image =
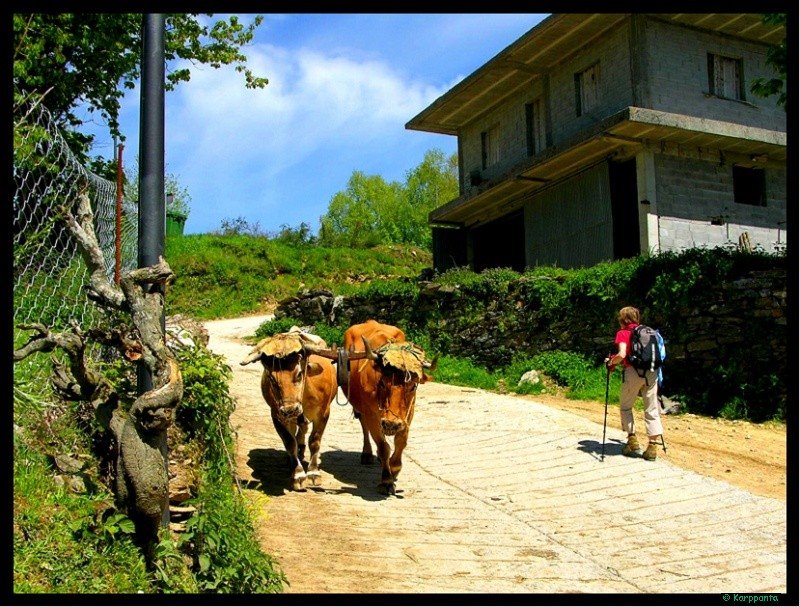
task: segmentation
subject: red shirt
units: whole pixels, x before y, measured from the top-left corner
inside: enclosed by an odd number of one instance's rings
[[[628,359],[631,349],[631,340],[632,330],[638,325],[635,323],[629,323],[627,326],[621,329],[616,333],[615,344],[619,349],[619,344],[624,343],[626,344],[626,355],[622,362],[625,369],[626,368],[631,366]]]

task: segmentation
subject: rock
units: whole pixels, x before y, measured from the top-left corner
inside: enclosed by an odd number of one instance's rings
[[[183,347],[194,348],[198,344],[203,347],[207,346],[209,338],[207,329],[200,323],[189,317],[179,314],[167,317],[165,321],[165,326],[167,341],[168,345],[173,348],[179,348]]]
[[[84,466],[84,462],[76,458],[69,455],[63,455],[59,454],[54,456],[54,462],[57,469],[61,472],[67,474],[74,474],[81,471]]]
[[[662,406],[662,409],[661,413],[665,415],[670,415],[680,413],[681,404],[667,397],[662,395],[660,398]]]
[[[528,383],[534,385],[541,383],[541,379],[538,371],[534,370],[530,370],[523,374],[518,382],[518,386]]]
[[[174,506],[170,505],[169,510],[171,519],[179,521],[184,520],[189,518],[196,512],[196,508],[192,506],[188,506],[184,507],[180,506]]]
[[[183,503],[192,497],[191,488],[179,478],[174,478],[169,480],[169,501],[172,503]]]
[[[82,476],[68,474],[54,475],[54,481],[57,487],[64,488],[72,493],[81,494],[87,493],[87,486]]]

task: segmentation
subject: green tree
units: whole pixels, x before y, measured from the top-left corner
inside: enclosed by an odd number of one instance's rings
[[[38,94],[66,131],[73,151],[84,160],[93,136],[77,132],[83,122],[75,112],[84,103],[90,113],[98,112],[107,123],[111,135],[123,139],[119,129],[118,117],[124,89],[133,89],[140,74],[142,14],[122,13],[21,13],[13,15],[13,75],[16,88],[31,94]],[[242,25],[235,15],[206,26],[198,14],[168,14],[165,18],[165,59],[167,66],[165,90],[173,90],[179,83],[190,80],[189,68],[169,69],[176,60],[185,60],[218,68],[224,65],[234,65],[237,71],[243,73],[247,88],[265,87],[268,79],[255,76],[247,66],[241,48],[252,41],[254,31],[263,20],[257,15],[249,26]]]
[[[458,166],[457,153],[448,157],[440,150],[434,149],[426,152],[422,163],[408,173],[406,183],[406,196],[408,204],[408,212],[405,216],[408,221],[407,236],[404,242],[415,244],[424,248],[431,248],[431,232],[428,222],[428,216],[431,211],[456,198],[459,194],[458,179]]]
[[[767,51],[766,63],[774,68],[778,76],[770,79],[760,78],[755,79],[751,86],[751,92],[762,97],[767,97],[778,94],[777,104],[786,109],[787,52],[785,32],[787,13],[772,13],[763,15],[762,22],[767,25],[778,25],[784,28],[784,37],[780,44],[770,46]]]
[[[457,157],[454,153],[449,157],[439,150],[429,150],[425,155],[422,163],[406,173],[406,183],[386,182],[380,175],[369,176],[360,171],[354,171],[345,190],[334,195],[325,214],[321,219],[320,238],[321,243],[332,246],[370,247],[380,243],[403,243],[429,248],[431,244],[431,232],[428,223],[428,214],[435,208],[458,196],[457,167]]]
[[[349,180],[345,191],[336,193],[330,201],[327,213],[321,218],[320,239],[322,243],[331,246],[347,246],[361,248],[370,247],[383,242],[394,242],[393,230],[387,219],[393,212],[391,207],[402,204],[403,186],[396,182],[387,183],[380,175],[367,175],[361,171],[354,171]]]
[[[166,212],[174,212],[188,217],[190,210],[191,196],[187,188],[180,183],[179,177],[172,173],[166,173],[164,177],[164,189],[166,197]],[[137,162],[133,164],[125,174],[123,187],[126,199],[133,201],[139,201],[139,196],[138,190],[139,182],[139,175],[138,170],[139,164],[137,158]]]

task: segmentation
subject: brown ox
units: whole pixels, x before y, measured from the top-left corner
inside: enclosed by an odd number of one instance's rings
[[[406,342],[404,332],[396,327],[370,320],[364,323],[351,326],[344,334],[344,345],[350,359],[350,369],[349,386],[343,386],[361,424],[363,433],[362,464],[372,463],[373,459],[370,435],[375,442],[382,470],[379,490],[387,495],[395,493],[395,484],[402,467],[402,453],[407,444],[410,428],[414,413],[417,385],[431,379],[422,369],[427,368],[433,369],[434,365],[425,361],[423,351],[410,342]],[[390,457],[389,435],[394,437],[394,450]]]
[[[300,490],[307,477],[315,486],[319,483],[320,447],[322,438],[330,413],[330,407],[338,389],[335,371],[331,361],[336,355],[335,350],[328,351],[322,339],[293,327],[289,332],[278,334],[260,341],[240,364],[245,365],[259,360],[263,366],[261,385],[262,395],[269,406],[273,424],[285,447],[293,473],[293,489]],[[306,435],[309,423],[313,424],[309,439],[310,457],[307,473],[302,465],[306,444]]]

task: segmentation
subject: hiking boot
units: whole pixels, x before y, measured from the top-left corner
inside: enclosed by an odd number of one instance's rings
[[[650,461],[655,460],[657,456],[657,452],[658,444],[654,442],[649,442],[648,446],[642,455],[643,459]]]
[[[629,457],[638,457],[640,454],[640,447],[637,439],[635,435],[629,435],[627,444],[623,447],[622,452],[623,455]]]

